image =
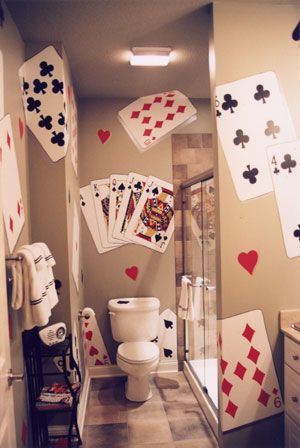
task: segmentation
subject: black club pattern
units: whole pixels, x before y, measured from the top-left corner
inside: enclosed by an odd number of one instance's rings
[[[249,142],[250,139],[248,135],[244,134],[243,130],[240,129],[236,131],[236,136],[233,141],[236,146],[241,145],[241,148],[245,148],[245,144]]]
[[[260,84],[256,86],[256,92],[254,95],[255,100],[258,101],[262,100],[262,103],[266,104],[266,98],[269,98],[270,94],[270,91],[266,89],[264,89],[264,86]]]
[[[52,117],[48,115],[44,117],[42,114],[40,117],[40,122],[39,120],[38,125],[42,128],[46,128],[44,129],[51,130],[52,128]]]
[[[34,112],[39,113],[40,111],[39,107],[41,106],[41,102],[39,100],[35,100],[33,97],[29,97],[27,100],[27,110],[30,112],[36,111]]]
[[[292,168],[295,168],[297,164],[298,163],[294,160],[292,158],[290,154],[285,154],[284,156],[284,160],[281,164],[281,169],[282,167],[285,171],[287,168],[288,172],[288,173],[292,173]]]
[[[43,76],[47,76],[52,77],[53,75],[52,73],[54,69],[54,66],[52,64],[48,64],[46,61],[42,61],[40,64],[40,75]]]
[[[294,230],[293,234],[295,238],[298,238],[300,242],[300,224],[298,224],[298,229]]]
[[[36,94],[42,93],[43,95],[46,94],[46,89],[48,85],[47,82],[43,81],[38,80],[40,79],[36,79],[33,81],[34,87],[34,89],[33,89]]]
[[[233,97],[229,94],[225,94],[224,97],[224,101],[222,104],[222,109],[226,111],[230,110],[230,113],[234,113],[234,107],[235,109],[238,105],[238,101],[232,98]]]
[[[57,133],[54,131],[52,132],[53,136],[51,139],[51,143],[56,144],[61,147],[64,146],[65,143],[64,138],[64,134],[63,132],[59,132]]]
[[[249,184],[254,184],[258,181],[257,180],[256,176],[258,175],[259,171],[257,168],[253,168],[251,169],[250,165],[247,165],[247,170],[243,172],[243,177],[251,183]]]
[[[53,86],[52,90],[55,94],[59,93],[63,94],[63,82],[58,80],[59,79],[54,79],[52,82],[52,86]]]

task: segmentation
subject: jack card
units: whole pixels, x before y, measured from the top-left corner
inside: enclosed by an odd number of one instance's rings
[[[110,175],[110,199],[108,229],[108,243],[124,244],[125,243],[113,236],[114,229],[116,220],[117,219],[121,204],[123,200],[125,189],[126,189],[127,175],[115,174]]]

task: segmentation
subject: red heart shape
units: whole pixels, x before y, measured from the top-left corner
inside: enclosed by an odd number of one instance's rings
[[[254,269],[257,263],[258,259],[258,253],[254,250],[252,250],[247,253],[245,253],[243,252],[238,255],[238,261],[243,268],[245,269],[252,275]]]
[[[89,353],[91,357],[92,356],[97,355],[99,352],[93,345],[90,349]]]
[[[85,336],[87,340],[91,341],[93,334],[93,332],[91,331],[87,331],[89,332],[86,332]]]
[[[99,129],[98,132],[98,136],[102,144],[105,144],[110,137],[111,136],[111,132],[108,130]]]
[[[96,359],[95,364],[96,365],[103,365],[103,363],[98,359]]]
[[[137,266],[133,266],[129,268],[124,269],[127,276],[133,280],[136,280],[138,273],[138,268]]]
[[[24,124],[20,116],[19,118],[19,131],[20,139],[22,140],[24,132]]]

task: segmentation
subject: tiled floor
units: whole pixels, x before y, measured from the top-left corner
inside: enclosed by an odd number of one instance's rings
[[[165,374],[156,374],[151,379],[151,384],[153,396],[150,400],[144,403],[135,403],[127,401],[124,395],[124,378],[94,379],[91,384],[83,435],[83,448],[90,448],[206,448],[214,448],[218,446],[215,438],[184,376],[182,372]]]

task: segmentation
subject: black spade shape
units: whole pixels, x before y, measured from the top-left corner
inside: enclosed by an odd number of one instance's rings
[[[292,39],[295,41],[299,41],[300,39],[300,20],[293,31],[292,35]]]
[[[164,347],[163,351],[164,349],[164,356],[168,358],[172,358],[173,351],[170,349],[165,349]]]
[[[155,187],[152,191],[153,194],[157,195],[159,192],[157,187]]]
[[[164,319],[164,322],[165,328],[170,329],[168,328],[173,329],[173,321],[168,320]]]
[[[160,234],[156,234],[158,235],[155,235],[155,238],[156,242],[160,241],[162,238]]]

